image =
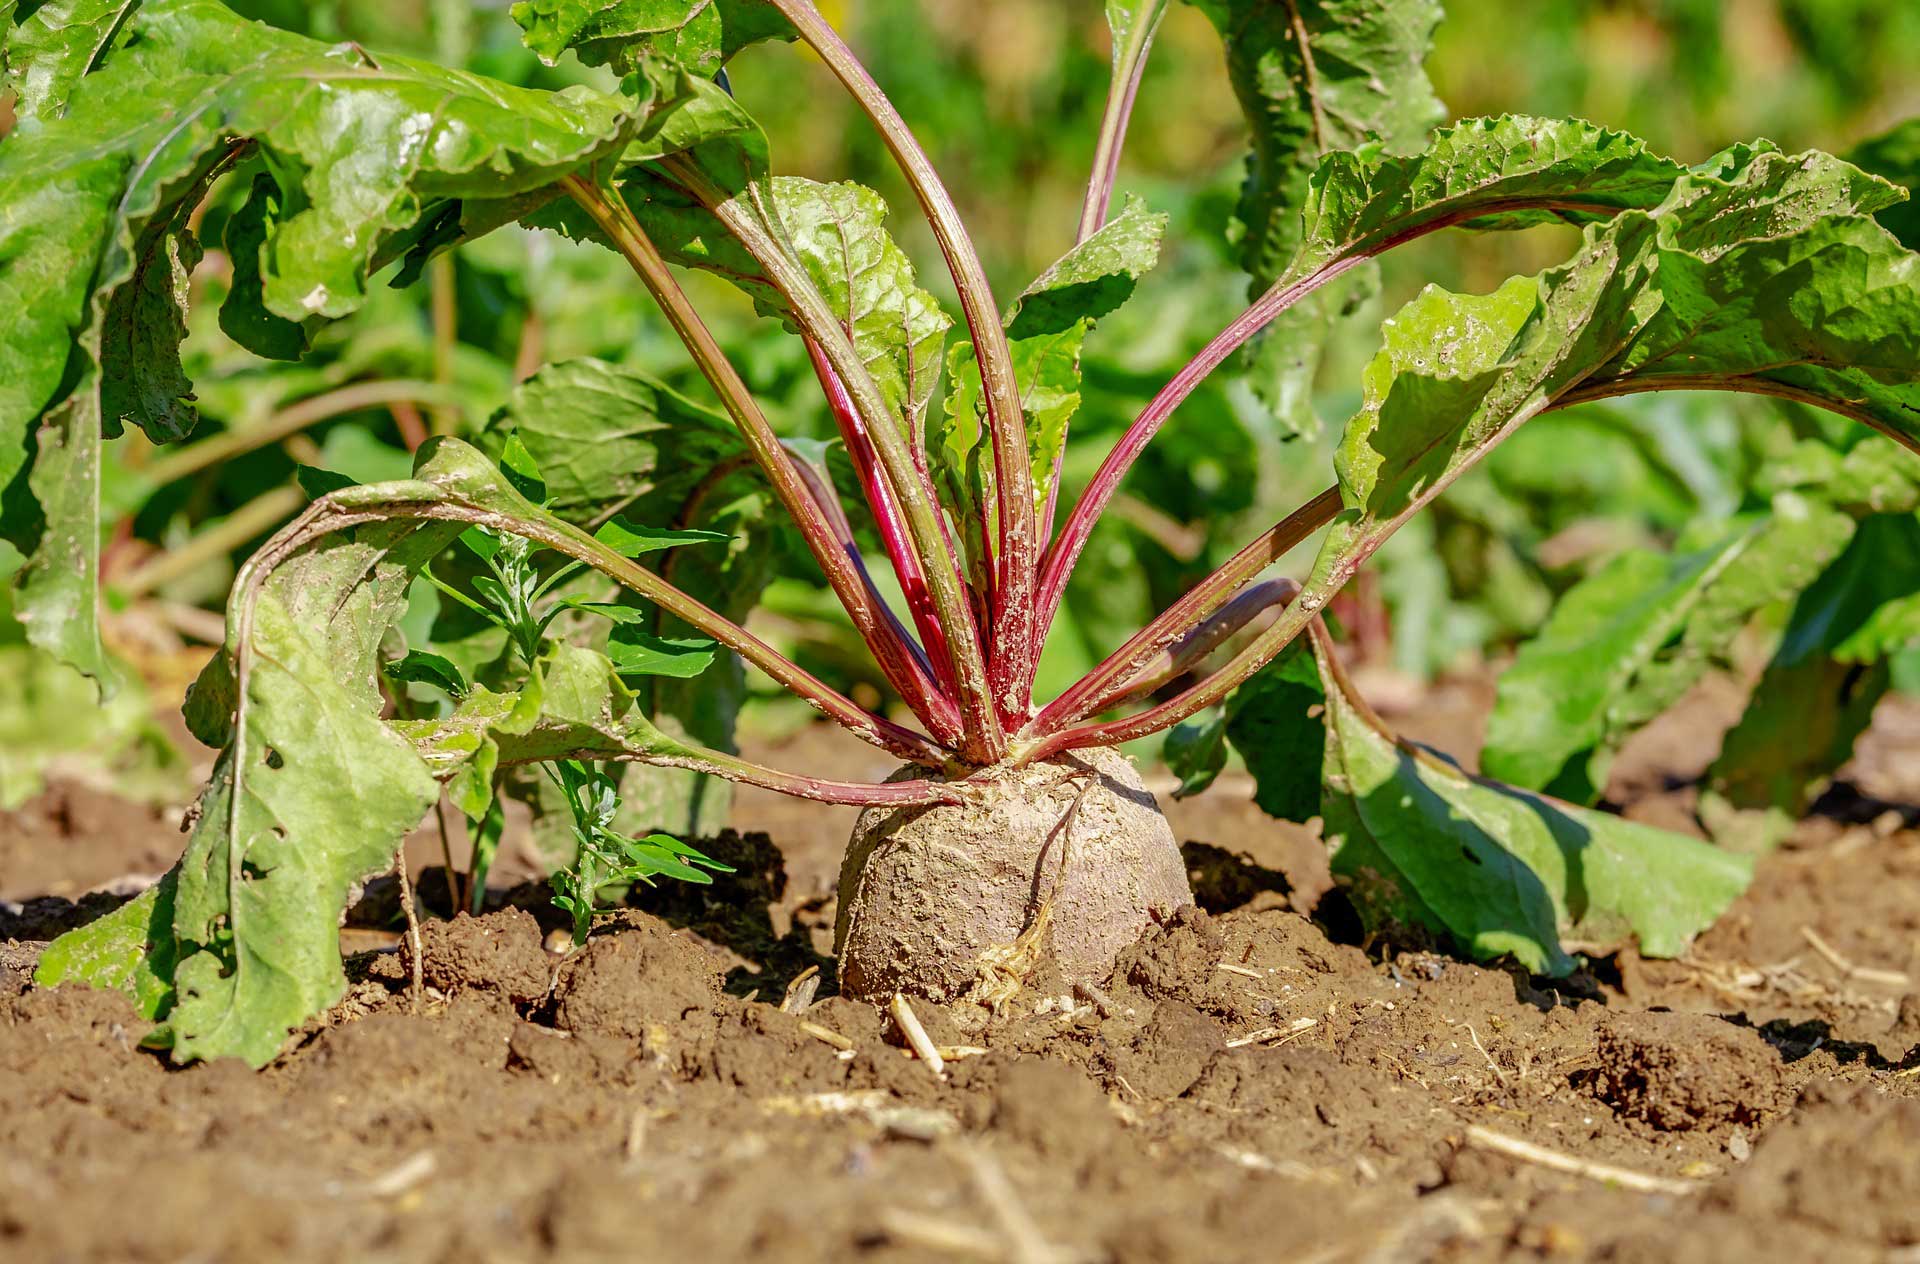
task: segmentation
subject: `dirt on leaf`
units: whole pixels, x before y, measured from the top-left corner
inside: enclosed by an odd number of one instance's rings
[[[778,1007],[792,980],[826,960],[844,815],[746,797],[734,833],[707,848],[753,880],[643,893],[574,949],[531,888],[483,916],[425,922],[420,992],[390,914],[356,917],[348,998],[260,1074],[229,1062],[176,1069],[139,1045],[146,1028],[116,994],[28,987],[35,939],[112,905],[111,893],[69,901],[116,872],[146,872],[144,849],[89,857],[85,837],[67,838],[78,885],[48,900],[47,859],[0,871],[0,1114],[0,1259],[11,1261],[676,1259],[1118,1261],[1352,1260],[1871,1261],[1915,1258],[1920,1232],[1920,1002],[1906,997],[1920,947],[1920,830],[1898,801],[1813,817],[1761,865],[1753,889],[1676,963],[1613,956],[1562,982],[1361,940],[1329,887],[1312,832],[1267,821],[1229,777],[1211,795],[1169,808],[1201,901],[1145,930],[1103,986],[1068,987],[1047,973],[992,1019],[922,1004],[918,1016],[948,1056],[943,1077],[913,1055],[885,1011],[830,995],[795,1013]],[[1634,814],[1684,816],[1689,790],[1628,753],[1615,785],[1639,786]],[[781,762],[842,758],[845,749],[813,737]],[[162,851],[172,826],[146,818]]]

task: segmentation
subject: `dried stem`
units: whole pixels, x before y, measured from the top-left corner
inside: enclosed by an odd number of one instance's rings
[[[433,383],[411,380],[358,382],[290,404],[258,425],[228,430],[215,437],[178,449],[148,464],[141,475],[154,486],[173,482],[242,454],[279,442],[318,422],[363,409],[423,403],[453,407],[454,401],[447,388]]]

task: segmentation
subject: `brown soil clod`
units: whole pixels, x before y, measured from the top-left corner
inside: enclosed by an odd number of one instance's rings
[[[462,915],[450,921],[429,921],[420,926],[421,959],[418,965],[424,984],[450,996],[468,990],[494,995],[522,1009],[545,1003],[552,985],[553,961],[543,947],[538,924],[525,911],[509,908],[482,919]]]
[[[1706,1015],[1670,1013],[1614,1014],[1600,1029],[1592,1092],[1622,1116],[1667,1133],[1739,1125],[1751,1127],[1770,1119],[1786,1102],[1780,1055],[1754,1031]]]

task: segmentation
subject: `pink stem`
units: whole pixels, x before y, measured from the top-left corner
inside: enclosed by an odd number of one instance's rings
[[[841,550],[861,580],[871,605],[894,642],[901,646],[911,674],[902,684],[901,695],[940,741],[954,746],[963,737],[963,725],[956,704],[935,681],[935,672],[926,655],[879,594],[856,543],[852,527],[824,471],[796,456],[793,463],[821,511]]]
[[[1361,261],[1364,255],[1341,258],[1294,283],[1272,287],[1209,342],[1148,404],[1104,460],[1043,560],[1038,596],[1037,631],[1042,641],[1050,627],[1074,566],[1085,547],[1095,523],[1135,461],[1170,415],[1225,359],[1289,307]]]
[[[877,527],[942,690],[949,699],[957,696],[951,649],[931,597],[924,572],[891,489],[878,468],[877,457],[864,422],[845,387],[816,342],[806,338],[806,348],[862,484]]]
[[[1241,549],[1237,554],[1175,602],[1040,712],[1029,728],[1036,735],[1045,736],[1108,708],[1115,688],[1147,670],[1156,657],[1210,617],[1262,571],[1333,518],[1343,506],[1337,485],[1324,491]]]
[[[1243,591],[1176,642],[1159,651],[1142,669],[1088,706],[1091,714],[1106,710],[1160,688],[1187,673],[1225,642],[1252,627],[1269,625],[1276,614],[1301,591],[1299,583],[1286,577],[1270,580]]]
[[[1358,264],[1425,235],[1478,218],[1514,210],[1531,209],[1606,214],[1618,211],[1618,207],[1566,198],[1514,197],[1459,204],[1431,213],[1430,218],[1401,223],[1345,245],[1338,254],[1304,277],[1290,281],[1284,275],[1208,344],[1148,404],[1101,465],[1061,532],[1045,554],[1036,600],[1036,645],[1042,645],[1063,595],[1065,586],[1098,518],[1135,461],[1174,410],[1226,358],[1295,303]]]

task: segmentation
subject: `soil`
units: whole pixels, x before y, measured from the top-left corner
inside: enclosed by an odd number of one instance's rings
[[[1677,963],[1612,957],[1557,985],[1416,950],[1358,942],[1312,833],[1261,817],[1240,780],[1169,808],[1201,904],[1166,917],[1127,948],[1106,987],[1065,989],[1047,969],[983,1028],[966,1013],[921,1002],[917,1017],[949,1055],[942,1075],[909,1052],[885,1011],[830,995],[792,1013],[778,1004],[812,966],[831,974],[832,889],[851,814],[748,795],[712,852],[741,871],[710,888],[662,887],[604,921],[583,949],[550,951],[556,919],[534,887],[505,893],[486,917],[427,922],[420,994],[401,951],[357,952],[348,999],[263,1073],[225,1062],[177,1070],[136,1046],[143,1029],[117,994],[27,987],[36,941],[115,903],[94,885],[156,870],[180,844],[167,818],[49,798],[0,826],[0,1260],[14,1261],[678,1259],[1136,1261],[1920,1260],[1920,998],[1906,984],[1920,975],[1920,706],[1888,702],[1854,765],[1781,850],[1762,860],[1753,889]],[[1728,718],[1709,688],[1622,757],[1609,795],[1632,815],[1673,825],[1688,820],[1694,776]],[[1397,718],[1405,729],[1470,760],[1484,693],[1471,681]],[[393,893],[375,885],[343,943],[394,944]],[[831,759],[838,776],[859,776],[867,756],[812,733],[775,760]]]

